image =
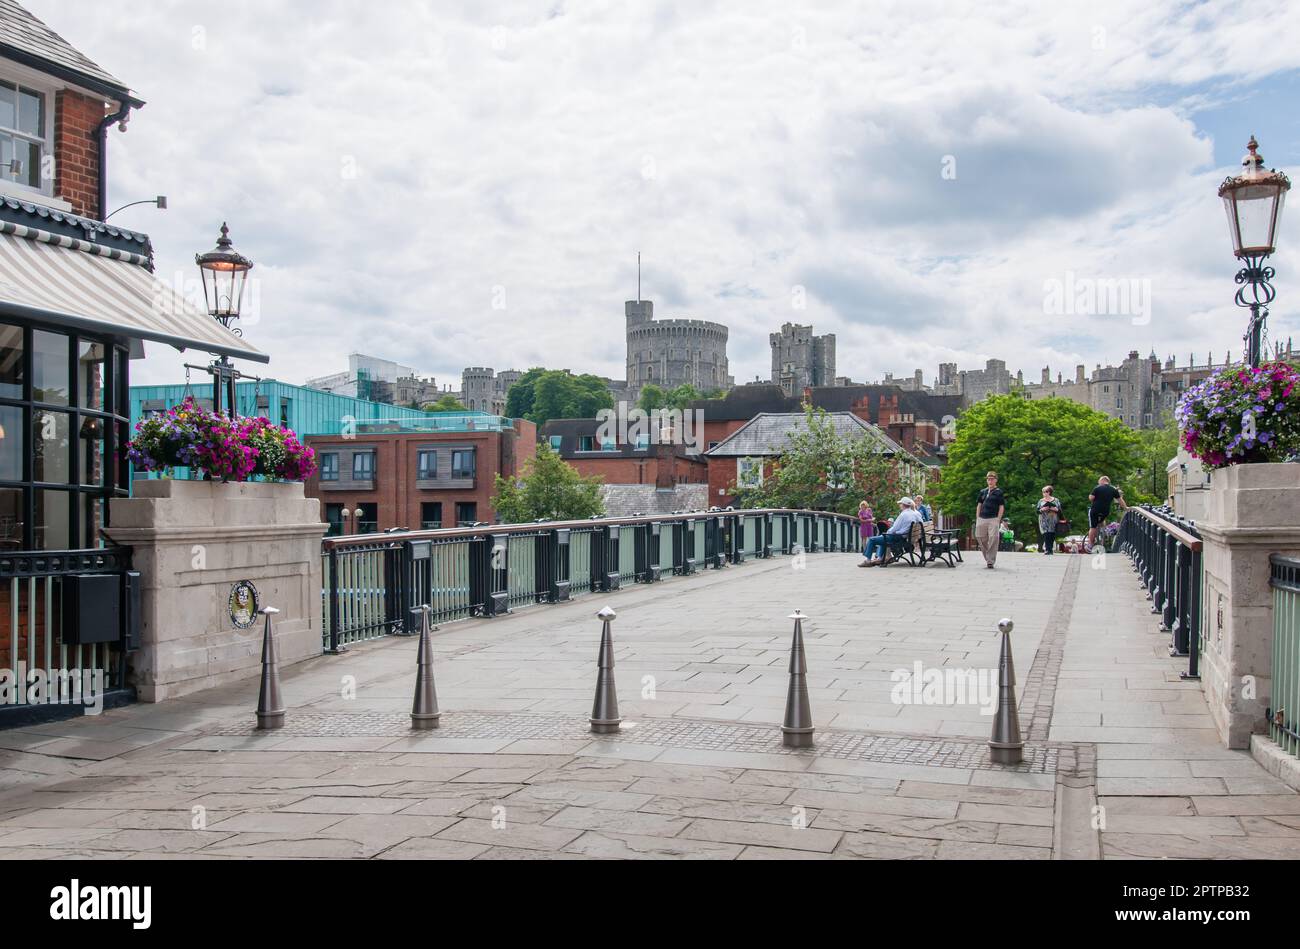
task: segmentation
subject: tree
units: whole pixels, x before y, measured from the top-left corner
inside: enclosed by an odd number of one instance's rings
[[[686,383],[666,391],[658,385],[651,383],[642,388],[637,404],[640,409],[648,412],[663,409],[685,410],[691,402],[701,399],[701,394],[692,384]]]
[[[1036,505],[1044,485],[1051,485],[1072,525],[1085,530],[1088,496],[1102,474],[1118,480],[1132,473],[1139,461],[1139,438],[1120,421],[1074,401],[1055,397],[1030,401],[1013,394],[986,398],[966,409],[956,421],[956,438],[948,447],[948,461],[932,500],[947,514],[972,517],[987,471],[996,470],[1006,499],[1006,513],[1019,535],[1037,536]]]
[[[1131,503],[1162,503],[1167,500],[1168,490],[1167,466],[1179,451],[1179,430],[1171,415],[1165,413],[1158,428],[1137,431],[1140,458],[1137,466],[1128,478],[1131,489],[1126,491],[1126,499]]]
[[[558,520],[582,519],[605,513],[600,489],[604,479],[599,476],[583,477],[547,445],[539,445],[535,457],[526,463],[523,477],[516,481],[495,476],[496,495],[489,501],[502,523],[528,523],[539,519]]]
[[[424,407],[424,411],[429,412],[465,412],[469,409],[454,396],[449,393],[443,395],[434,403],[428,404]]]
[[[659,410],[665,407],[667,403],[667,393],[659,386],[649,382],[641,390],[637,403],[637,407],[647,412]]]
[[[613,400],[604,381],[595,375],[585,374],[575,376],[567,370],[549,370],[542,368],[533,368],[524,373],[507,391],[506,415],[516,418],[527,418],[540,426],[553,418],[594,418],[599,410],[613,407]]]
[[[805,405],[805,424],[789,434],[786,446],[757,487],[744,487],[733,483],[729,490],[738,500],[739,506],[748,508],[773,507],[832,511],[847,514],[856,513],[860,501],[867,500],[877,514],[894,512],[898,498],[913,493],[918,478],[903,462],[882,451],[883,444],[866,432],[853,438],[836,433],[833,419],[826,410]]]

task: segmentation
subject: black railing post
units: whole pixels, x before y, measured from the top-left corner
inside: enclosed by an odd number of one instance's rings
[[[551,594],[552,602],[560,602],[569,600],[571,596],[571,529],[564,528],[552,531],[553,562]]]
[[[737,514],[731,518],[731,558],[733,563],[739,564],[744,562],[746,557],[745,540],[745,515]]]
[[[490,551],[489,570],[490,584],[488,601],[490,605],[488,615],[493,616],[502,615],[509,612],[508,573],[510,535],[505,533],[490,535]]]
[[[1176,598],[1176,606],[1172,627],[1171,656],[1187,656],[1189,649],[1189,632],[1188,627],[1190,607],[1191,550],[1180,543],[1176,553],[1177,560]]]
[[[603,526],[602,530],[598,532],[602,539],[602,553],[600,571],[598,578],[599,589],[605,592],[609,592],[620,588],[619,554],[620,538],[620,529],[619,525],[608,524]]]
[[[1182,546],[1172,533],[1166,532],[1166,546],[1164,592],[1164,601],[1162,605],[1162,631],[1172,632],[1177,611],[1177,599],[1179,594],[1178,581],[1178,559]]]
[[[330,575],[328,612],[329,610],[330,636],[329,654],[336,655],[342,651],[339,643],[340,623],[340,599],[338,554],[336,548],[330,547],[328,555]]]
[[[402,588],[403,594],[398,605],[398,609],[402,615],[403,628],[402,635],[412,635],[416,633],[412,610],[429,602],[432,582],[431,571],[432,560],[431,555],[432,541],[407,541],[402,546],[402,569],[403,579]],[[417,583],[416,574],[419,569],[422,575]]]
[[[661,580],[660,558],[662,539],[662,522],[654,521],[642,525],[642,542],[637,546],[639,560],[638,567],[638,573],[644,583],[652,583]]]
[[[1189,670],[1182,678],[1192,680],[1200,679],[1199,666],[1202,626],[1202,559],[1203,555],[1201,551],[1193,551],[1191,559],[1190,595],[1189,621],[1188,625],[1189,637]]]

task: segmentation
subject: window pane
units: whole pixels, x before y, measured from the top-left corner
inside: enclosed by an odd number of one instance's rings
[[[0,489],[0,550],[19,550],[24,548],[23,531],[22,490],[14,488]]]
[[[34,492],[35,503],[33,548],[39,550],[63,550],[68,548],[70,541],[70,503],[72,499],[67,491],[39,490]]]
[[[44,138],[44,97],[30,90],[20,88],[18,92],[18,130],[34,136]]]
[[[477,522],[477,512],[476,503],[460,502],[456,503],[457,526],[471,526]]]
[[[24,410],[18,407],[0,406],[0,480],[15,481],[23,481],[24,432],[23,428]]]
[[[105,526],[106,500],[96,495],[83,493],[80,497],[82,512],[78,527],[79,532],[77,546],[81,549],[94,549],[103,547],[107,544],[98,531]]]
[[[70,428],[70,417],[68,413],[39,410],[33,410],[34,435],[33,442],[33,480],[39,482],[68,483],[71,477],[69,432]]]
[[[358,533],[376,533],[378,529],[377,514],[377,504],[373,503],[364,503],[357,505],[360,512],[358,520]]]
[[[69,405],[69,337],[36,329],[33,333],[33,400],[61,405]]]
[[[80,449],[81,483],[85,485],[103,485],[105,478],[105,424],[102,419],[91,417],[82,417],[80,429]]]
[[[427,530],[440,529],[442,526],[442,506],[441,502],[423,502],[421,505],[421,529]]]
[[[23,327],[0,324],[0,396],[18,399],[24,397],[23,386],[24,379],[23,366]]]
[[[13,85],[0,82],[0,126],[11,129],[16,128],[17,116],[17,99],[16,90]]]
[[[338,481],[338,465],[339,457],[337,453],[327,453],[320,456],[321,481]]]
[[[15,143],[15,152],[22,164],[17,180],[34,188],[41,188],[42,160],[42,147],[38,144],[18,139]]]
[[[102,411],[106,410],[105,401],[105,348],[103,344],[85,341],[78,341],[78,369],[79,403],[81,407]]]

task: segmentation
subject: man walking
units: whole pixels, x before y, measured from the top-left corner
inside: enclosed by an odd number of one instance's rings
[[[1112,486],[1107,476],[1101,476],[1097,485],[1089,496],[1090,505],[1088,518],[1089,528],[1085,545],[1085,553],[1090,553],[1099,530],[1106,522],[1110,514],[1112,504],[1117,500],[1123,510],[1128,511],[1128,506],[1123,497],[1121,490]]]
[[[997,487],[998,477],[997,472],[989,471],[986,476],[987,487],[980,491],[976,510],[975,535],[976,541],[984,557],[987,569],[994,569],[1000,538],[1001,522],[1005,512],[1005,500],[1002,491]]]

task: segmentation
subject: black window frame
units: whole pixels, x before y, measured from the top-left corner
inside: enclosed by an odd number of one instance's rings
[[[471,479],[476,477],[476,449],[472,448],[452,450],[451,475],[452,479]],[[467,469],[459,462],[466,454],[469,459],[469,464]]]
[[[438,470],[438,453],[436,449],[418,449],[417,454],[417,480],[427,481],[436,479]],[[426,459],[431,459],[432,465],[426,465]]]
[[[376,451],[372,449],[355,450],[351,455],[352,467],[352,482],[374,482],[376,470]],[[362,459],[368,459],[369,464],[366,471],[358,473],[358,461]]]
[[[18,409],[22,419],[21,470],[17,479],[0,479],[0,489],[20,490],[19,510],[22,526],[18,549],[24,552],[98,549],[106,544],[95,528],[110,526],[111,499],[129,497],[133,474],[125,446],[132,436],[129,393],[130,377],[129,341],[125,337],[98,333],[5,315],[0,323],[22,330],[22,396],[0,396],[0,406]],[[39,331],[67,338],[67,404],[35,399],[34,334]],[[44,412],[58,413],[67,417],[67,482],[34,481],[37,415]],[[58,492],[68,508],[66,535],[43,539],[40,548],[36,543],[36,505],[38,492]],[[82,406],[80,352],[82,343],[103,347],[101,367],[103,400],[98,408]],[[92,455],[86,449],[97,441],[103,443],[96,483],[88,483],[83,468]]]
[[[339,463],[340,453],[336,451],[320,453],[320,480],[323,482],[337,482],[339,479]]]

